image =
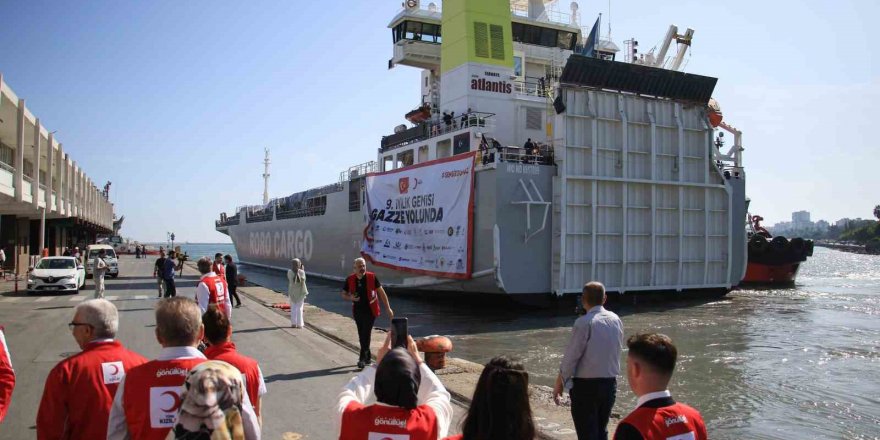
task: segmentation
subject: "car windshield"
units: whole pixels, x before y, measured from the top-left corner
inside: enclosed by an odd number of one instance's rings
[[[37,265],[37,269],[74,269],[76,266],[74,260],[70,259],[41,259]]]
[[[105,253],[105,257],[110,258],[116,258],[116,255],[113,249],[104,249]],[[98,256],[100,252],[100,249],[96,250],[91,250],[88,257],[90,260]]]

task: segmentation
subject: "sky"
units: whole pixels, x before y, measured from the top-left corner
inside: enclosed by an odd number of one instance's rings
[[[392,54],[391,32],[386,27],[400,8],[400,0],[309,2],[298,0],[258,1],[150,1],[96,0],[85,2],[0,0],[0,71],[7,82],[71,155],[98,185],[112,180],[111,199],[118,215],[126,215],[121,235],[145,242],[166,240],[166,232],[175,232],[178,242],[229,242],[213,226],[221,211],[232,214],[238,205],[261,203],[263,148],[271,148],[270,198],[335,182],[347,167],[375,159],[380,139],[404,121],[403,114],[419,105],[419,70],[403,66],[386,69]],[[695,29],[694,43],[684,71],[720,78],[714,94],[728,122],[744,131],[744,159],[752,213],[760,213],[769,224],[790,219],[791,211],[808,210],[814,219],[869,218],[878,199],[880,152],[872,129],[880,92],[876,19],[880,12],[880,2],[803,0],[717,2],[682,0],[671,2],[635,0],[611,2],[611,38],[622,48],[624,40],[635,36],[643,53],[661,41],[669,24]],[[603,13],[603,35],[608,33],[608,2],[579,2],[583,24]]]

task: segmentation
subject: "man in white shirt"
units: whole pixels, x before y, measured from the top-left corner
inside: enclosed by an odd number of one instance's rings
[[[104,293],[105,289],[104,284],[105,275],[109,266],[104,260],[105,254],[105,250],[101,249],[94,259],[93,262],[93,277],[95,285],[95,291],[94,298],[104,298]]]

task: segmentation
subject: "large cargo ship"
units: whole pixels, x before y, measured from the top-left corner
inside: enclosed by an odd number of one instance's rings
[[[746,266],[746,197],[740,132],[721,121],[719,108],[710,101],[717,79],[678,71],[694,34],[670,25],[661,48],[639,55],[636,41],[626,41],[624,53],[611,41],[600,37],[599,22],[582,29],[576,2],[568,13],[559,11],[555,2],[536,0],[444,0],[442,5],[409,0],[389,24],[394,43],[389,68],[408,66],[421,69],[421,90],[407,121],[381,140],[377,159],[342,171],[335,183],[271,200],[264,194],[264,204],[237,208],[233,215],[221,214],[215,229],[230,236],[242,263],[286,270],[292,257],[302,259],[309,275],[339,280],[350,273],[353,259],[365,255],[385,285],[438,294],[450,291],[512,295],[577,293],[588,280],[599,280],[615,293],[726,290],[742,281]],[[734,134],[734,143],[725,149],[719,139],[721,129]]]

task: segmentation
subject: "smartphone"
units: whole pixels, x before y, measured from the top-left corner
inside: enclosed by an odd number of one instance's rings
[[[407,348],[408,344],[408,323],[407,318],[393,318],[391,322],[392,326],[392,348],[401,347]]]

